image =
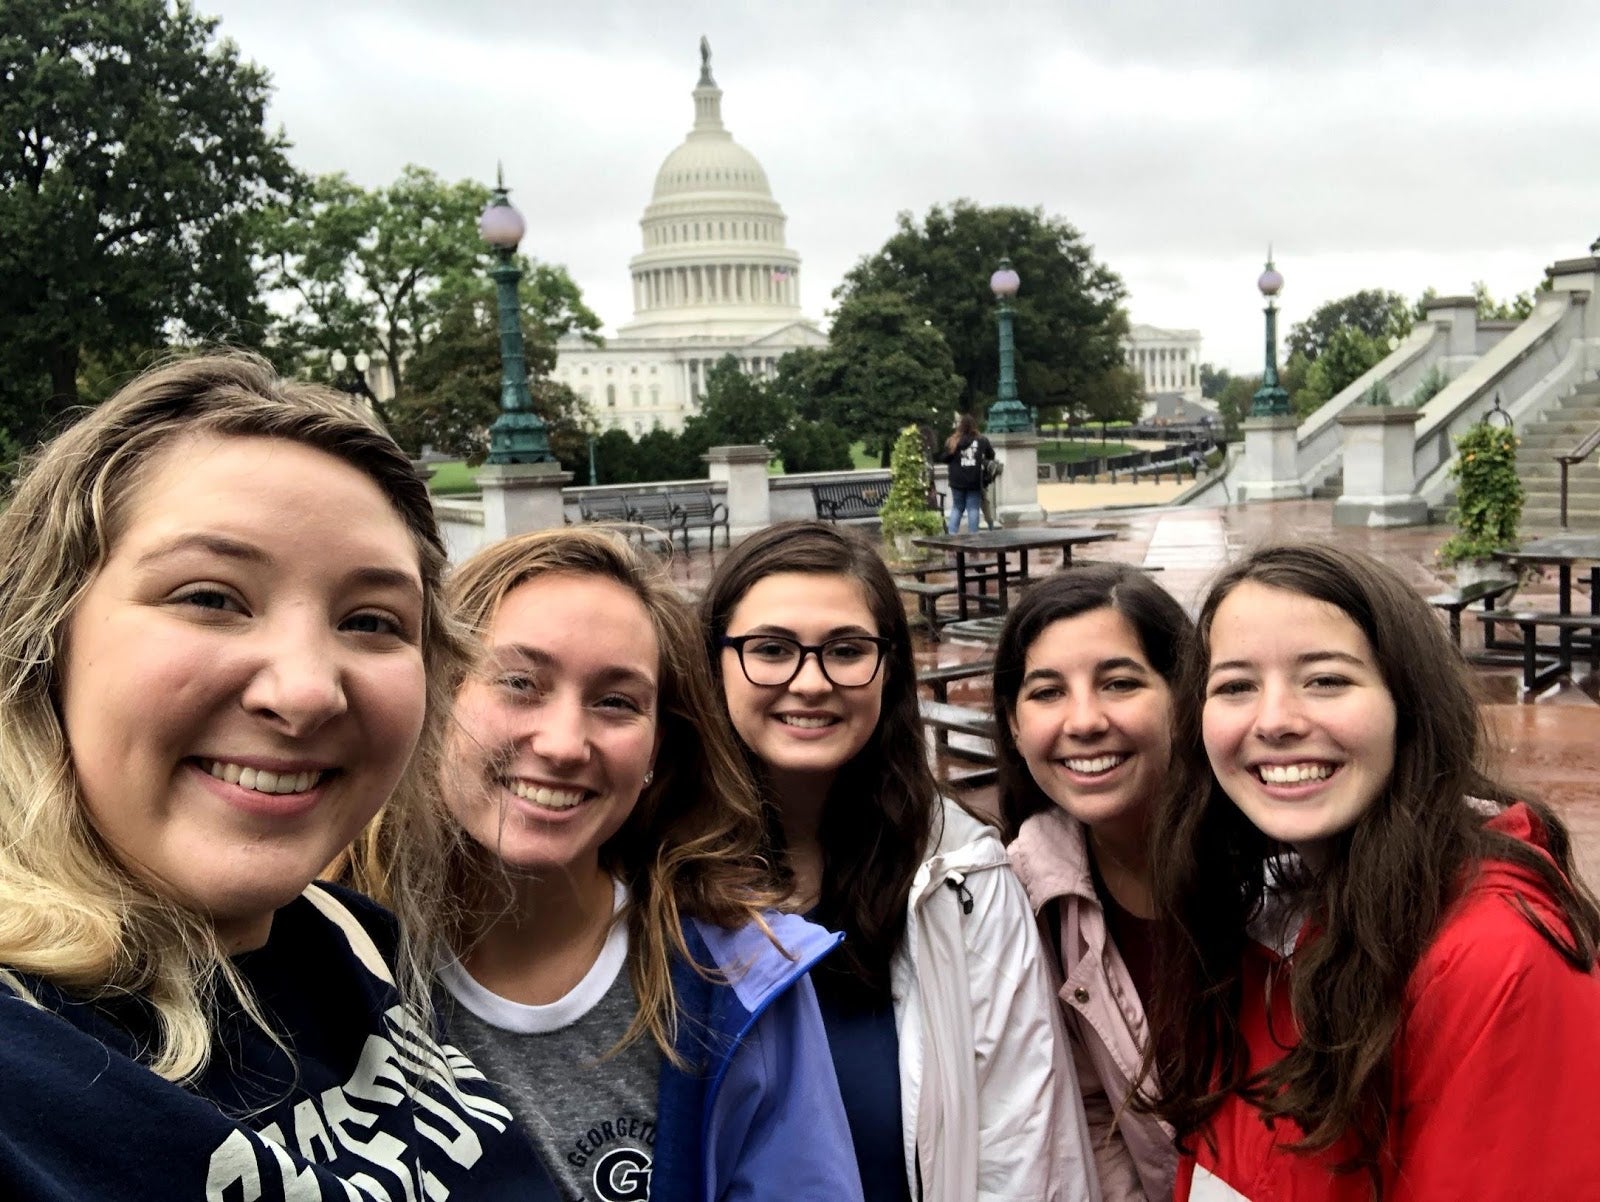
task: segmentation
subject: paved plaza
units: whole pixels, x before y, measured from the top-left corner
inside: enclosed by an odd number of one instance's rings
[[[1115,530],[1119,537],[1092,547],[1093,557],[1161,569],[1159,580],[1186,605],[1195,605],[1220,565],[1250,548],[1271,542],[1321,540],[1365,551],[1395,566],[1424,594],[1451,587],[1449,574],[1435,565],[1433,552],[1449,533],[1447,526],[1378,530],[1334,527],[1331,501],[1287,501],[1208,509],[1123,509],[1058,511],[1051,497],[1054,520]],[[1600,673],[1574,684],[1565,682],[1527,702],[1518,698],[1519,672],[1508,669],[1477,669],[1500,775],[1507,783],[1555,805],[1571,825],[1580,866],[1590,886],[1600,889]],[[988,647],[950,639],[936,645],[918,636],[917,659],[921,667],[975,660],[989,653]],[[706,551],[697,539],[693,553],[676,558],[670,570],[687,588],[697,591],[714,568],[717,552]],[[1535,580],[1518,594],[1518,603],[1550,608],[1555,600],[1554,580]],[[986,705],[989,688],[982,681],[951,686],[950,700],[970,705]],[[1481,643],[1480,625],[1469,618],[1462,625],[1467,647]],[[967,799],[981,807],[993,805],[993,789],[975,791]]]

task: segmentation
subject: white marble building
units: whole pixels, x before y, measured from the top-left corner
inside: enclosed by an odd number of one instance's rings
[[[560,343],[555,376],[586,400],[603,429],[620,428],[636,436],[656,426],[677,430],[702,397],[706,371],[726,354],[733,354],[754,374],[769,375],[782,355],[795,348],[826,346],[827,338],[798,307],[800,256],[785,244],[786,218],[756,157],[733,140],[721,119],[721,92],[711,74],[709,48],[702,38],[702,71],[694,93],[694,125],[685,140],[662,163],[641,222],[644,249],[631,260],[635,317],[597,349],[573,335]]]
[[[1130,329],[1125,346],[1128,365],[1141,376],[1147,401],[1146,409],[1154,413],[1156,399],[1161,396],[1175,396],[1191,404],[1201,404],[1199,369],[1201,361],[1201,333],[1193,329],[1171,330],[1135,323]]]

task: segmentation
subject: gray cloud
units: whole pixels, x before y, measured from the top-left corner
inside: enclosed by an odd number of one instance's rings
[[[1168,0],[978,5],[968,3],[600,5],[277,0],[211,0],[226,32],[276,76],[275,109],[307,171],[344,170],[367,185],[388,181],[409,161],[449,176],[490,178],[499,158],[529,220],[531,253],[566,264],[609,324],[628,319],[627,268],[657,165],[689,129],[698,36],[710,36],[729,128],[763,161],[803,259],[804,303],[819,316],[841,274],[892,230],[895,213],[966,195],[984,203],[1040,205],[1076,224],[1129,285],[1134,319],[1201,328],[1210,358],[1247,368],[1259,357],[1259,302],[1252,285],[1269,239],[1287,278],[1285,320],[1358,286],[1459,291],[1481,277],[1499,294],[1532,287],[1552,258],[1581,254],[1600,229],[1600,115],[1587,100],[1596,20],[1587,2],[1555,0],[1519,19],[1501,4],[1356,1],[1316,7],[1238,0],[1221,7]]]

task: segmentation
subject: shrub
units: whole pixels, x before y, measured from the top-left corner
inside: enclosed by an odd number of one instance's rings
[[[1449,377],[1439,364],[1434,364],[1423,377],[1409,399],[1410,407],[1420,408],[1446,387],[1449,382]]]
[[[911,425],[902,429],[894,445],[891,458],[891,483],[889,493],[880,511],[882,536],[888,541],[898,535],[934,535],[944,532],[943,517],[927,504],[927,490],[928,468],[917,426]]]
[[[1499,551],[1515,548],[1525,494],[1516,471],[1516,438],[1512,429],[1480,422],[1456,439],[1457,455],[1448,472],[1456,482],[1456,504],[1451,516],[1458,530],[1437,550],[1438,559],[1447,566],[1469,560],[1486,561]]]

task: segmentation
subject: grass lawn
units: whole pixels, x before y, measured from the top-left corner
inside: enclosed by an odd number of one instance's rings
[[[1056,441],[1045,439],[1040,442],[1038,449],[1039,462],[1058,463],[1070,463],[1131,453],[1138,448],[1110,440],[1103,444],[1098,439],[1082,441]]]
[[[469,467],[464,461],[449,461],[436,464],[429,482],[431,492],[440,495],[458,494],[477,491],[475,480],[477,469]]]

